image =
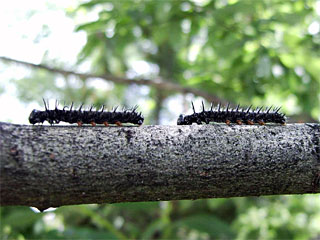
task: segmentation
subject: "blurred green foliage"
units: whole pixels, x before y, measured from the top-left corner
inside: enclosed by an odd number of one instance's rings
[[[301,196],[258,197],[185,201],[131,203],[69,206],[59,208],[52,212],[36,213],[26,207],[1,207],[2,218],[1,231],[1,239],[128,239],[263,239],[295,239],[299,240],[315,238],[320,235],[320,211],[319,196],[306,195]]]
[[[84,31],[88,39],[78,57],[78,67],[89,63],[92,73],[145,78],[153,80],[159,78],[186,86],[200,89],[235,103],[262,105],[283,105],[285,113],[297,115],[300,120],[319,120],[320,114],[320,35],[319,30],[320,16],[316,12],[316,0],[247,0],[149,1],[116,1],[90,0],[67,12],[76,21],[91,13],[96,15],[96,20],[78,24],[75,31]],[[52,212],[36,213],[25,207],[1,207],[1,239],[174,239],[312,239],[320,236],[320,196],[307,195],[249,198],[221,199],[103,205],[87,205],[62,207]],[[164,105],[169,97],[178,97],[171,92],[133,85],[126,86],[72,77],[57,77],[41,70],[35,72],[27,79],[15,80],[20,99],[26,102],[35,100],[41,103],[41,97],[88,103],[131,106],[138,103],[147,117],[147,123],[155,123],[159,121],[161,111],[170,111],[170,106]],[[55,67],[64,67],[63,59],[59,59]]]
[[[0,86],[0,94],[1,94],[5,91],[3,86],[1,84]]]
[[[319,29],[320,17],[316,10],[316,0],[289,0],[285,1],[273,0],[208,0],[186,1],[114,1],[92,0],[79,5],[75,10],[69,10],[69,15],[75,19],[82,19],[91,14],[95,20],[83,22],[76,27],[76,31],[86,32],[87,41],[78,58],[78,64],[90,64],[92,73],[152,79],[159,78],[203,90],[232,102],[247,105],[281,105],[287,114],[300,116],[294,120],[308,121],[320,119],[320,38]],[[129,105],[137,99],[152,102],[141,108],[146,112],[149,124],[158,122],[159,112],[165,107],[163,103],[173,93],[151,89],[145,94],[141,94],[140,88],[114,86],[107,92],[88,85],[88,80],[75,80],[70,83],[70,79],[66,77],[64,86],[56,88],[58,83],[53,83],[53,87],[44,92],[49,96],[53,95],[67,100],[71,99],[100,104],[104,102],[112,104],[122,101],[123,105]],[[19,87],[21,99],[28,100],[28,92],[39,91],[35,87],[43,88],[41,84]],[[37,100],[41,101],[40,95]]]
[[[320,116],[320,50],[320,34],[312,35],[308,33],[308,25],[317,20],[319,24],[320,17],[315,12],[315,1],[257,1],[253,0],[239,1],[148,1],[107,1],[93,0],[81,5],[78,10],[90,11],[94,9],[98,14],[98,19],[78,26],[77,30],[87,32],[87,42],[79,56],[79,63],[89,58],[93,61],[94,71],[101,73],[110,73],[117,75],[129,70],[132,58],[145,61],[152,66],[158,66],[157,76],[167,80],[204,90],[234,102],[240,102],[244,104],[282,104],[289,111],[302,113],[306,112],[316,118]],[[153,78],[151,73],[146,77]]]

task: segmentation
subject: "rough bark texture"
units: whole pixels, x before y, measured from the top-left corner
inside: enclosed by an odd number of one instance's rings
[[[0,156],[1,170],[0,181],[1,205],[29,205],[42,209],[64,205],[88,203],[108,203],[134,201],[151,201],[181,199],[188,199],[285,194],[319,193],[320,165],[320,124],[293,124],[282,126],[208,125],[176,126],[111,127],[43,126],[31,126],[0,123]]]

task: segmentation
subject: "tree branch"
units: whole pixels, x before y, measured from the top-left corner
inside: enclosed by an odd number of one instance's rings
[[[0,122],[0,161],[1,165],[0,186],[1,205],[23,205],[34,206],[42,209],[64,205],[91,203],[104,203],[187,199],[288,194],[319,193],[320,167],[320,124],[289,124],[285,126],[212,125],[172,126],[114,127],[40,126],[15,125]]]
[[[222,102],[220,103],[225,104],[228,102],[225,100],[217,97],[207,92],[200,90],[188,87],[184,87],[178,84],[173,83],[158,79],[159,80],[142,79],[144,78],[136,79],[131,79],[109,75],[98,75],[87,73],[82,73],[71,71],[55,68],[53,68],[43,64],[35,64],[31,63],[0,56],[0,59],[7,62],[11,62],[15,63],[34,68],[43,69],[50,72],[57,73],[64,75],[73,75],[84,79],[93,78],[98,78],[120,84],[128,84],[147,85],[155,88],[160,90],[164,90],[177,92],[182,93],[191,93],[197,96],[201,96],[209,102]]]

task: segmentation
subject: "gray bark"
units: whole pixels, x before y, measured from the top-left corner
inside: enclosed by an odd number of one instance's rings
[[[16,125],[0,122],[0,156],[1,170],[0,181],[1,205],[23,205],[34,206],[42,209],[64,205],[91,203],[105,203],[186,199],[289,194],[319,193],[320,165],[320,124],[289,124],[285,126],[271,125],[266,126],[228,125],[158,126],[126,127],[114,127],[40,126]]]

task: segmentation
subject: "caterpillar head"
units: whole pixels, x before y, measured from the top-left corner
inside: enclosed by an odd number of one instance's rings
[[[286,119],[285,114],[278,114],[275,116],[274,117],[273,121],[276,123],[281,123],[279,124],[285,125],[286,123]]]
[[[184,115],[181,114],[178,119],[177,121],[177,125],[191,125],[192,123],[187,120]]]
[[[41,111],[37,111],[39,110],[34,109],[31,113],[29,117],[29,121],[31,124],[42,123],[44,122],[43,116],[43,112]]]
[[[138,125],[142,125],[144,120],[144,118],[142,116],[137,122]]]
[[[136,124],[140,125],[139,126],[143,124],[144,118],[141,114],[142,113],[138,114],[137,116],[132,123]]]

